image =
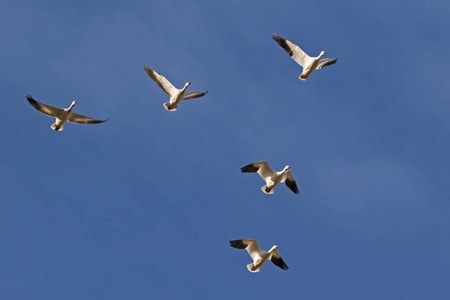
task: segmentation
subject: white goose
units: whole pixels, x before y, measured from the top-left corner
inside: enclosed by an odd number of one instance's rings
[[[186,100],[190,99],[197,98],[204,96],[207,92],[199,92],[197,91],[185,92],[186,88],[190,85],[190,82],[187,82],[182,89],[178,89],[173,86],[164,76],[160,74],[146,66],[144,66],[144,69],[149,76],[164,90],[164,92],[170,96],[169,102],[163,103],[164,107],[169,111],[177,111],[177,106],[182,100]]]
[[[229,241],[230,245],[231,246],[238,249],[246,249],[253,260],[253,263],[248,264],[247,267],[248,270],[253,273],[259,272],[262,265],[270,259],[272,263],[284,270],[288,270],[288,267],[277,250],[279,246],[275,245],[268,251],[264,251],[260,249],[256,240],[254,239],[242,239],[238,240]]]
[[[280,182],[284,182],[288,188],[296,194],[300,194],[294,178],[292,174],[289,170],[291,168],[288,164],[281,172],[276,172],[271,169],[266,161],[259,161],[248,165],[241,168],[242,173],[253,173],[257,172],[262,178],[262,179],[266,181],[266,185],[262,186],[261,189],[264,193],[269,194],[273,194],[275,186],[277,186]]]
[[[288,40],[282,38],[275,34],[273,38],[297,63],[303,67],[303,71],[299,77],[300,80],[306,81],[308,78],[314,71],[333,64],[339,59],[329,59],[331,58],[320,59],[325,55],[326,51],[322,51],[318,57],[311,57],[306,54],[300,47],[293,43]]]
[[[84,124],[96,124],[106,122],[108,120],[99,120],[95,119],[85,116],[77,114],[72,112],[73,107],[76,105],[77,101],[72,102],[69,108],[63,109],[58,108],[47,105],[39,102],[32,98],[31,94],[28,94],[26,97],[29,103],[35,108],[42,113],[48,116],[56,118],[55,123],[51,125],[51,128],[56,131],[63,131],[63,126],[66,121],[73,123]]]

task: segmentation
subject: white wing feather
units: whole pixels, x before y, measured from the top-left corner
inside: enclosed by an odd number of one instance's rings
[[[149,76],[163,89],[166,94],[167,94],[171,97],[177,90],[164,76],[144,65],[144,69]]]
[[[261,162],[254,163],[255,166],[259,167],[259,170],[256,172],[265,180],[273,176],[275,172],[270,168],[269,164],[265,161],[261,161]]]
[[[309,57],[299,46],[283,38],[282,38],[275,34],[273,37],[274,40],[301,66],[304,67]]]

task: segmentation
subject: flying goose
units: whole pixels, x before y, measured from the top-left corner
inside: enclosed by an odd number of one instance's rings
[[[339,59],[329,59],[331,58],[320,59],[325,55],[326,51],[322,51],[318,57],[311,57],[306,54],[300,47],[293,43],[288,40],[282,38],[275,34],[273,38],[295,61],[303,67],[303,71],[300,75],[298,79],[306,81],[308,78],[314,71],[333,64]]]
[[[164,107],[169,111],[177,111],[177,106],[182,100],[186,100],[190,99],[197,98],[204,96],[207,92],[201,92],[195,91],[185,92],[186,88],[190,85],[190,82],[187,82],[182,89],[178,89],[173,86],[164,76],[160,74],[146,66],[144,66],[144,69],[149,76],[164,90],[164,92],[170,96],[169,102],[163,103]]]
[[[106,122],[108,120],[99,120],[78,114],[72,112],[73,107],[76,105],[77,101],[72,102],[69,108],[63,109],[58,108],[47,105],[39,102],[32,98],[31,94],[28,94],[26,97],[29,103],[35,108],[42,113],[48,116],[56,118],[55,123],[51,125],[51,128],[56,131],[63,131],[63,126],[66,121],[73,123],[84,124],[96,124]]]
[[[266,185],[262,186],[261,189],[264,193],[269,194],[273,194],[275,186],[277,186],[280,182],[284,182],[290,190],[292,190],[296,194],[300,194],[294,178],[292,174],[289,170],[291,168],[288,164],[281,172],[276,172],[271,169],[266,161],[259,161],[248,165],[241,168],[242,173],[253,173],[257,172],[262,178],[262,179],[266,181]]]
[[[237,240],[229,241],[231,247],[239,249],[246,249],[253,260],[253,263],[248,264],[247,267],[248,270],[253,273],[259,272],[262,265],[269,259],[271,260],[273,264],[284,270],[288,270],[288,267],[277,250],[279,246],[275,245],[268,251],[264,251],[260,249],[258,245],[257,240],[253,239],[243,239]]]

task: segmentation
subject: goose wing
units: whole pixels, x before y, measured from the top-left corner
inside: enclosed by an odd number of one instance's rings
[[[271,262],[280,268],[284,270],[290,269],[289,268],[284,261],[281,256],[277,249],[273,251],[272,252],[270,260],[273,261]]]
[[[68,122],[80,124],[97,124],[105,122],[108,120],[100,120],[94,119],[89,117],[74,113],[71,113],[69,117]]]
[[[299,194],[299,191],[294,178],[291,172],[289,171],[285,173],[283,177],[282,182],[284,182],[288,188],[296,194]]]
[[[256,240],[254,239],[240,239],[242,240],[237,240],[229,241],[231,247],[233,247],[239,249],[246,249],[249,254],[254,260],[258,257],[260,256],[261,249],[260,249]]]
[[[258,161],[260,162],[255,162],[241,168],[241,172],[246,173],[254,173],[256,172],[265,180],[273,175],[274,171],[270,168],[269,164],[265,161]]]
[[[177,89],[162,75],[153,70],[146,66],[144,66],[144,69],[149,76],[163,89],[165,93],[169,95],[171,98]]]
[[[300,47],[286,39],[279,37],[276,33],[274,36],[273,34],[273,39],[301,66],[304,67],[306,61],[309,57]]]
[[[58,108],[41,103],[32,98],[31,94],[28,94],[26,97],[29,103],[40,112],[48,116],[57,118],[63,111],[63,109]]]
[[[326,58],[320,60],[318,65],[316,69],[320,69],[326,66],[328,66],[336,63],[338,59],[334,59]]]
[[[204,92],[194,91],[189,91],[191,92],[186,92],[183,97],[183,100],[193,99],[194,98],[198,98],[203,96],[207,94],[208,92],[209,91]]]

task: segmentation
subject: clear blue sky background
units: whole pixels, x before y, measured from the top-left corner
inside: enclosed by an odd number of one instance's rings
[[[447,299],[450,292],[450,204],[449,200],[450,66],[450,3],[443,1],[131,1],[27,1],[0,1],[0,75],[2,140],[0,174],[0,299],[273,299]],[[240,174],[242,165],[266,159],[276,171],[290,164],[300,190],[298,197],[281,185],[271,197],[260,192],[263,181],[256,174]],[[311,56],[327,50],[327,57],[339,58],[338,63],[313,74],[306,83],[297,79],[302,70],[271,38],[275,33],[300,45]],[[49,129],[54,120],[38,113],[25,99],[28,91],[40,102],[67,108],[73,100],[79,101],[74,112],[109,121],[99,125],[67,124],[61,133]],[[257,274],[248,273],[245,266],[251,260],[245,251],[230,248],[228,240],[255,237],[264,250],[276,244],[290,269],[286,272],[269,263]],[[161,104],[169,99],[143,70],[147,64],[180,87],[191,80],[190,90],[210,90],[205,97],[180,104],[178,112],[167,112]]]

